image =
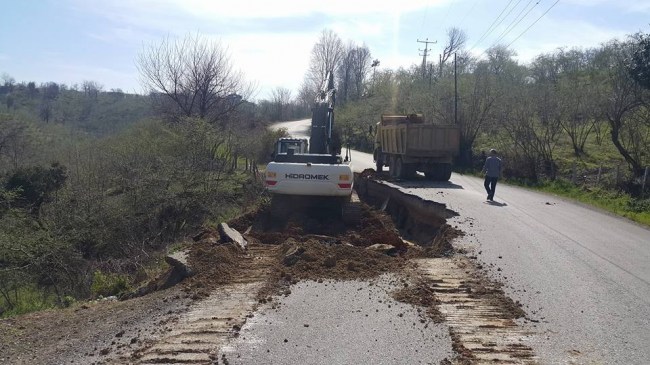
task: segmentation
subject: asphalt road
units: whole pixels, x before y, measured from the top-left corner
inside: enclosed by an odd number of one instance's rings
[[[318,283],[313,281],[302,282],[291,287],[291,294],[281,299],[275,308],[267,307],[260,311],[243,326],[236,341],[221,351],[221,356],[225,356],[229,364],[275,364],[279,365],[314,364],[438,364],[444,359],[453,357],[451,340],[446,325],[420,321],[420,317],[414,307],[394,301],[388,293],[398,288],[389,276],[370,282],[355,281]]]
[[[448,221],[468,234],[455,244],[466,247],[489,269],[490,275],[506,285],[506,293],[513,299],[521,302],[531,319],[539,322],[521,323],[531,329],[534,335],[533,347],[543,363],[645,364],[650,361],[650,237],[650,230],[624,219],[555,197],[501,184],[497,186],[495,204],[486,203],[481,179],[454,174],[448,186],[422,181],[396,184],[404,191],[444,203],[460,215]]]
[[[521,325],[529,328],[534,338],[533,347],[541,363],[650,364],[650,247],[650,229],[594,209],[559,198],[503,184],[497,185],[495,203],[485,203],[486,194],[479,178],[453,174],[450,182],[445,184],[428,182],[422,179],[394,184],[399,188],[412,194],[443,203],[460,215],[448,221],[467,233],[455,242],[456,246],[466,247],[488,269],[489,275],[504,283],[506,292],[513,300],[522,302],[530,320],[522,320]],[[353,150],[352,163],[355,171],[373,167],[372,156]],[[300,134],[308,131],[308,121],[282,123],[279,127],[287,127],[291,133]]]

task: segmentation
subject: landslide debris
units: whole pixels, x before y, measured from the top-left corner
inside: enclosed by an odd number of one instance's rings
[[[277,246],[277,264],[274,271],[278,280],[289,282],[300,280],[316,280],[331,279],[338,280],[365,279],[377,276],[383,273],[397,271],[403,268],[407,261],[404,256],[408,250],[408,246],[401,238],[390,217],[363,204],[361,222],[357,227],[348,227],[336,216],[329,213],[295,216],[285,222],[273,218],[268,210],[260,209],[242,216],[230,222],[231,226],[240,231],[245,231],[252,244]],[[373,249],[378,244],[384,245],[393,249],[381,250]]]
[[[446,318],[438,311],[440,301],[436,294],[435,280],[424,278],[412,259],[448,257],[455,254],[451,241],[464,233],[446,224],[433,210],[428,217],[425,210],[438,208],[422,205],[406,196],[399,196],[420,210],[412,213],[396,200],[376,210],[363,203],[361,223],[355,227],[347,226],[330,211],[291,216],[288,220],[275,220],[264,206],[228,222],[219,229],[207,228],[182,244],[191,273],[176,287],[127,301],[75,309],[82,312],[81,316],[68,310],[32,315],[9,321],[0,321],[0,328],[20,334],[3,338],[10,347],[0,347],[12,360],[26,355],[16,338],[43,345],[33,350],[32,359],[45,359],[64,343],[72,344],[53,357],[62,363],[71,358],[78,358],[80,353],[86,354],[86,360],[107,360],[150,342],[167,331],[190,306],[190,302],[207,298],[218,288],[230,284],[266,282],[256,297],[261,304],[271,301],[276,294],[290,294],[290,286],[300,280],[322,281],[328,279],[339,280],[368,279],[390,272],[401,274],[403,287],[391,294],[395,299],[418,307],[424,320],[442,321]],[[471,279],[463,283],[462,289],[472,297],[501,308],[508,318],[517,318],[524,314],[519,305],[506,297],[500,287],[484,279],[478,266],[462,268]],[[418,239],[416,244],[403,240],[403,236],[409,236],[407,229],[424,229],[428,239]],[[38,327],[42,332],[22,333],[26,326],[35,326],[44,318],[59,325],[50,328]],[[169,283],[168,276],[163,276],[154,283]],[[462,355],[463,348],[458,344],[456,351]],[[172,265],[171,270],[177,269],[183,265]],[[136,308],[152,308],[144,312]],[[124,316],[127,310],[134,316]],[[155,285],[156,290],[167,286]],[[57,337],[58,331],[66,334]]]

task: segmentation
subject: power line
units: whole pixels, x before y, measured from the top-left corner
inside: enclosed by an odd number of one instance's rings
[[[458,26],[460,28],[461,28],[469,14],[472,13],[472,12],[476,6],[479,0],[475,0],[473,4],[470,9],[461,20],[461,21]]]
[[[518,0],[517,2],[508,12],[495,26],[493,29],[493,31],[497,29],[497,27],[501,25],[503,22],[512,12],[521,2],[523,0]]]
[[[541,2],[538,0],[522,17],[521,15],[529,6],[534,0],[529,0],[525,7],[521,9],[521,10],[513,20],[499,36],[495,42],[493,42],[492,46],[497,44],[508,34],[513,30],[514,30],[519,23],[528,16],[528,14]]]
[[[511,46],[509,45],[511,45],[517,40],[533,26],[545,15],[561,0],[556,0],[543,14],[539,17],[527,28],[512,41],[505,47],[507,48]]]
[[[474,49],[478,44],[480,44],[491,31],[493,27],[503,14],[509,7],[513,0],[510,0],[506,6],[492,23],[479,39],[471,48],[470,51]]]

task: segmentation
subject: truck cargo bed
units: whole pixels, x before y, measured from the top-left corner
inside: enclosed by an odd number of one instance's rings
[[[459,129],[455,126],[449,126],[429,124],[422,124],[400,123],[402,124],[383,125],[379,131],[379,141],[384,153],[407,155],[415,157],[431,157],[450,154],[455,155],[457,152],[459,144]]]

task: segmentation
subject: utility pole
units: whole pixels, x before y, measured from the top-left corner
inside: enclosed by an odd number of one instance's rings
[[[458,124],[457,112],[458,110],[458,101],[457,80],[457,62],[456,53],[454,53],[454,92],[455,90],[454,99],[454,116],[455,124]]]
[[[428,45],[431,44],[435,44],[438,42],[436,41],[428,41],[427,37],[424,42],[418,39],[417,40],[418,43],[424,43],[425,45],[425,49],[423,50],[420,49],[418,50],[424,53],[420,54],[423,58],[422,65],[422,69],[423,79],[426,75],[426,58],[429,54],[429,50]]]

